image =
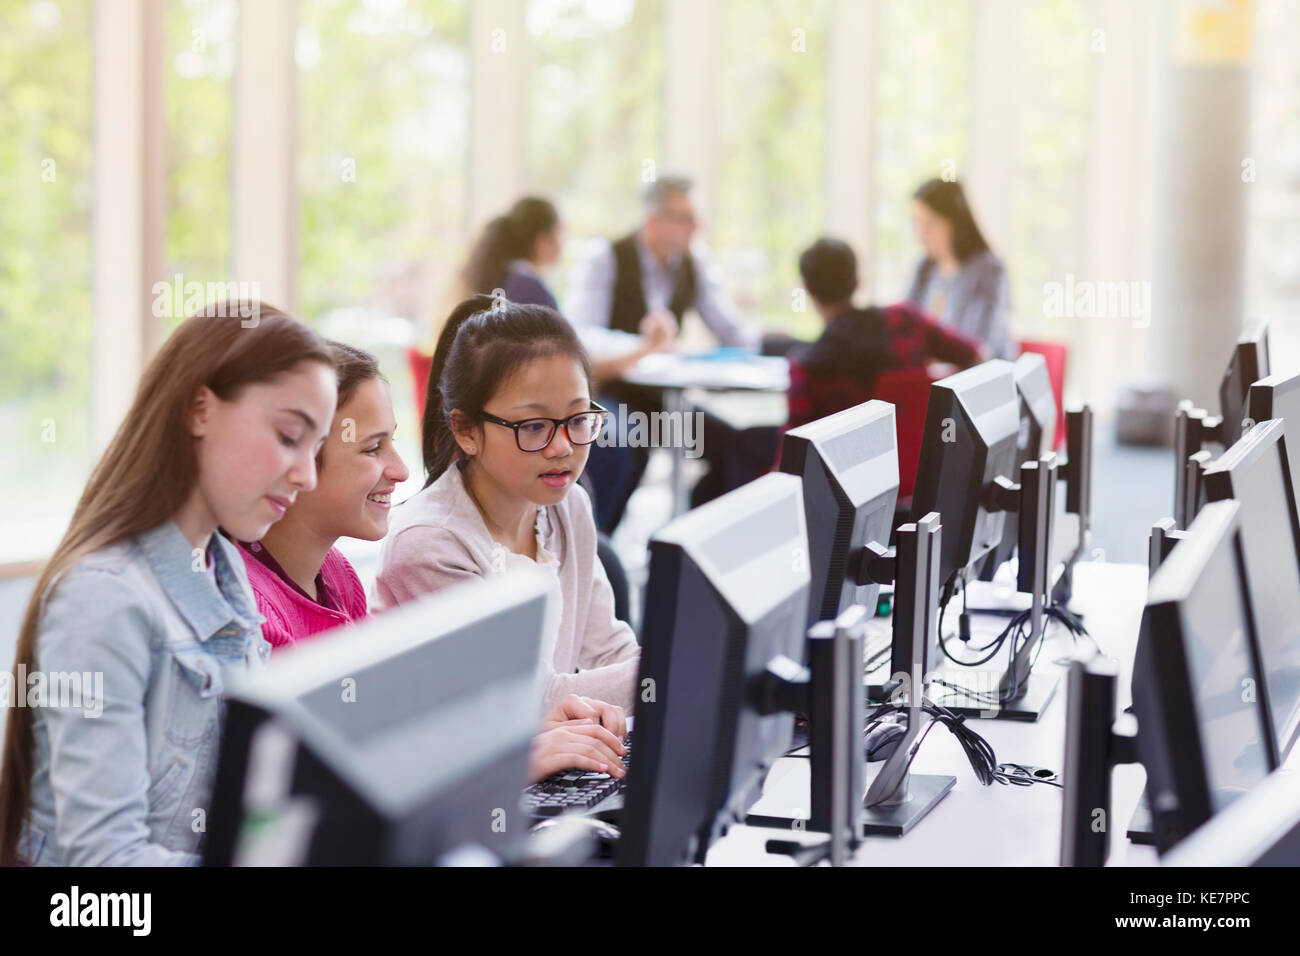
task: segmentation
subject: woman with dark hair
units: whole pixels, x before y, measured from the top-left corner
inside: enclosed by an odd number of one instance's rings
[[[558,214],[553,204],[543,198],[525,197],[515,202],[508,212],[493,219],[486,225],[473,247],[462,273],[465,296],[477,294],[491,295],[500,288],[509,302],[541,305],[554,309],[558,308],[556,300],[538,273],[558,261],[562,250],[562,236]]]
[[[546,705],[575,713],[564,701],[578,700],[600,712],[600,724],[549,723],[535,743],[532,765],[536,777],[571,767],[605,770],[622,777],[623,711],[633,706],[640,651],[630,626],[615,616],[613,591],[597,554],[598,539],[590,500],[578,481],[607,413],[591,400],[591,364],[569,321],[549,307],[498,302],[480,295],[457,306],[441,330],[428,387],[422,434],[426,487],[398,508],[384,543],[373,603],[377,610],[398,605],[464,581],[501,574],[515,565],[533,565],[550,571],[560,613],[542,648]]]
[[[913,195],[913,220],[915,232],[926,254],[918,266],[906,299],[958,333],[984,344],[993,357],[1014,358],[1016,350],[1009,329],[1009,290],[1005,267],[989,247],[976,222],[959,182],[933,179],[922,184]]]

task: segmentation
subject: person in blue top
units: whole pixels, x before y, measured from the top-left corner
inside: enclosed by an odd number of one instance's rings
[[[983,344],[991,356],[1012,359],[1019,351],[1011,335],[1009,291],[1006,270],[983,236],[959,182],[934,179],[922,184],[913,195],[913,221],[916,235],[925,253],[915,272],[905,300],[929,314],[953,332]]]
[[[515,202],[508,212],[493,219],[485,226],[472,248],[461,275],[466,298],[475,294],[493,295],[499,288],[508,301],[520,304],[535,304],[558,310],[557,301],[539,274],[558,261],[563,247],[561,224],[555,206],[545,198],[525,197]]]

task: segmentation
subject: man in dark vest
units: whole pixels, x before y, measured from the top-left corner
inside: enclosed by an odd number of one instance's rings
[[[565,311],[592,356],[597,390],[603,399],[632,411],[650,413],[661,410],[658,392],[623,383],[622,375],[649,353],[673,348],[685,311],[694,309],[723,346],[756,346],[758,340],[743,327],[704,251],[690,248],[698,224],[689,180],[680,176],[661,176],[644,190],[644,221],[634,233],[601,246],[578,267],[569,286]],[[593,449],[586,472],[596,488],[596,522],[607,534],[614,530],[649,461],[649,449],[610,446]],[[620,423],[612,418],[608,427],[617,429]]]

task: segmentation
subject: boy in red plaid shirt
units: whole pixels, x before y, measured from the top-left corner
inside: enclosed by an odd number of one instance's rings
[[[949,363],[964,368],[983,360],[985,352],[979,344],[947,329],[908,303],[856,309],[851,298],[858,285],[856,258],[851,248],[839,239],[821,238],[800,255],[800,275],[816,309],[827,325],[819,340],[790,355],[789,421],[789,429],[871,400],[877,376],[886,369],[923,368],[933,362]]]

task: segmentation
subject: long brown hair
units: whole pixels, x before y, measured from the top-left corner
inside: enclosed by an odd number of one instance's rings
[[[62,540],[39,577],[24,616],[17,645],[13,678],[16,688],[19,666],[35,672],[39,616],[44,596],[56,579],[88,554],[169,521],[188,498],[198,478],[197,456],[187,420],[198,389],[205,385],[224,401],[234,400],[246,385],[270,381],[307,360],[333,367],[332,353],[323,339],[303,323],[266,304],[248,301],[215,303],[183,322],[162,346],[143,372],[132,406],[92,472]],[[12,708],[7,724],[0,782],[0,866],[14,862],[19,834],[30,806],[34,716],[30,708]]]
[[[377,358],[371,353],[345,343],[329,340],[328,345],[334,358],[338,390],[336,414],[349,402],[363,383],[375,379],[387,382],[380,370]],[[314,458],[318,472],[323,468],[325,448],[323,444]]]
[[[972,256],[990,248],[975,219],[961,183],[955,180],[931,179],[919,185],[912,198],[922,202],[932,211],[951,224],[953,254],[959,262],[964,263]]]
[[[550,201],[538,197],[525,197],[516,201],[508,212],[493,219],[485,227],[472,248],[461,275],[465,295],[483,294],[491,295],[496,288],[504,287],[508,265],[512,260],[531,258],[536,238],[553,231],[559,224],[558,212]]]

